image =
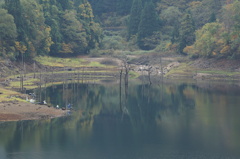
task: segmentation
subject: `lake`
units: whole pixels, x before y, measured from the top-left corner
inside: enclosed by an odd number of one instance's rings
[[[231,159],[240,158],[240,88],[237,84],[211,83],[201,83],[193,82],[189,83],[179,82],[167,82],[149,85],[136,81],[130,82],[128,86],[122,85],[120,90],[120,84],[106,80],[104,84],[84,84],[70,83],[66,85],[56,85],[43,89],[35,91],[39,98],[44,99],[53,106],[67,107],[70,103],[73,109],[66,117],[61,118],[36,121],[0,122],[0,158],[4,159],[115,159],[206,159]]]

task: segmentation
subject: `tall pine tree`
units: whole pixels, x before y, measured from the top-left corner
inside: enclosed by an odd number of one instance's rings
[[[159,22],[158,17],[155,11],[155,8],[153,2],[149,1],[151,2],[146,2],[141,16],[141,20],[139,24],[138,30],[138,34],[137,41],[139,47],[144,50],[148,50],[153,49],[147,45],[146,46],[145,39],[151,37],[154,33],[155,32],[159,30]]]
[[[22,6],[20,0],[5,0],[5,9],[7,9],[9,14],[10,14],[14,17],[14,21],[16,25],[17,29],[18,37],[18,41],[24,41],[26,36],[25,31],[24,32],[25,28],[25,27],[22,14]]]
[[[193,20],[190,14],[186,14],[183,18],[181,24],[180,31],[180,35],[179,52],[182,53],[183,53],[183,49],[187,46],[188,46],[192,45],[195,41],[195,29],[194,25]]]
[[[14,20],[13,16],[7,13],[7,10],[3,9],[0,9],[0,54],[4,56],[6,56],[5,55],[9,57],[14,56],[10,54],[11,55],[10,56],[6,54],[9,54],[10,51],[11,53],[11,47],[13,46],[16,36],[17,38],[16,26],[14,22]]]
[[[141,20],[142,6],[142,1],[140,0],[134,0],[132,6],[130,16],[128,27],[128,35],[129,39],[132,35],[136,35],[138,31],[138,27]]]
[[[60,4],[63,10],[67,10],[72,8],[72,5],[70,0],[57,0]]]
[[[132,4],[133,2],[133,0],[118,0],[117,2],[117,6],[116,10],[117,8],[117,13],[120,15],[128,15],[130,13]]]

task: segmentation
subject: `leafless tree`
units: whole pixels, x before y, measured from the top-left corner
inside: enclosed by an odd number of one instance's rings
[[[152,83],[151,79],[151,75],[153,71],[152,67],[153,68],[150,64],[147,69],[148,75],[149,84],[151,85]]]
[[[119,85],[119,99],[120,111],[122,112],[123,111],[122,106],[122,77],[123,69],[120,69],[120,70],[119,74],[120,72],[119,80],[120,78]]]

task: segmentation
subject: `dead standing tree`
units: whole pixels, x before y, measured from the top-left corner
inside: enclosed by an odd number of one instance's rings
[[[131,68],[129,63],[128,62],[127,57],[122,57],[124,58],[121,58],[122,63],[121,68],[119,74],[120,72],[120,78],[119,76],[120,80],[119,87],[120,94],[119,99],[120,97],[120,109],[123,113],[124,107],[126,110],[126,106],[128,94],[128,86],[129,72]],[[124,86],[125,91],[124,106],[123,108],[122,101],[122,78],[124,74],[124,78],[125,88]]]
[[[121,67],[119,74],[120,72],[120,75],[119,80],[120,78],[119,85],[119,99],[120,111],[122,112],[123,111],[122,106],[122,76],[123,70]]]
[[[153,71],[152,67],[153,68],[150,64],[147,69],[148,75],[149,84],[151,85],[152,83],[151,79],[151,75]]]
[[[163,66],[162,61],[162,57],[160,57],[160,66],[161,72],[160,70],[161,77],[162,82],[164,77]]]
[[[122,69],[123,67],[125,71],[125,75],[124,79],[125,85],[128,85],[129,72],[131,68],[129,63],[128,62],[126,58],[124,59],[123,60],[122,65]]]

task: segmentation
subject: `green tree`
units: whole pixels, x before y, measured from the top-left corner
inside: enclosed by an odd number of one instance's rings
[[[195,24],[196,29],[198,29],[200,28],[207,23],[211,22],[215,22],[217,18],[216,14],[217,15],[219,15],[219,11],[220,11],[222,7],[222,3],[221,0],[204,0],[202,1],[194,1],[189,4],[189,11],[190,11]]]
[[[89,2],[85,0],[84,1],[84,2],[78,6],[78,11],[77,9],[78,14],[78,18],[86,22],[87,23],[93,22],[94,15],[93,14],[92,8]]]
[[[93,49],[98,47],[101,40],[102,32],[102,30],[99,24],[94,21],[94,17],[92,8],[90,4],[87,0],[83,0],[83,3],[80,5],[79,6],[77,12],[77,17],[79,21],[83,24],[83,27],[86,33],[86,39],[88,44],[86,48],[86,52],[89,52],[90,49]]]
[[[61,7],[64,11],[70,9],[71,9],[73,4],[71,0],[57,0],[57,1],[60,5]]]
[[[51,32],[50,32],[53,43],[51,46],[50,50],[50,54],[53,55],[57,54],[61,49],[61,44],[63,40],[63,39],[60,26],[59,21],[58,21],[55,19],[49,19],[51,18],[47,19],[46,24],[50,26],[51,28]]]
[[[238,1],[233,1],[235,2],[228,3],[222,10],[222,15],[221,19],[220,19],[222,23],[218,22],[211,23],[207,23],[200,29],[196,32],[196,42],[191,46],[185,47],[187,48],[183,49],[190,53],[193,53],[198,54],[202,56],[208,56],[206,57],[213,56],[230,56],[233,58],[240,55],[240,44],[239,46],[240,41],[240,2]]]
[[[102,15],[104,13],[109,13],[116,12],[116,8],[118,6],[116,6],[117,4],[115,0],[96,0],[98,1],[94,0],[89,0],[89,1],[93,8],[95,16],[96,15]]]
[[[16,25],[18,34],[18,41],[24,41],[26,37],[25,32],[25,28],[24,19],[22,13],[22,6],[20,0],[5,0],[5,4],[4,8],[8,10],[8,13],[12,15],[14,17],[14,21]]]
[[[196,32],[196,41],[193,46],[194,46],[194,51],[198,54],[202,56],[206,56],[208,57],[219,54],[223,45],[224,47],[224,43],[223,43],[221,34],[223,33],[222,28],[222,24],[218,23],[208,23],[201,28],[201,29]]]
[[[132,6],[133,0],[118,0],[117,3],[117,13],[120,15],[125,15],[129,14]]]
[[[178,8],[173,6],[171,6],[161,12],[160,16],[164,22],[165,26],[167,26],[170,31],[171,41],[173,43],[174,43],[178,40],[179,36],[180,21],[182,14]]]
[[[16,25],[15,25],[13,16],[7,13],[7,10],[3,9],[0,9],[0,45],[1,49],[0,51],[2,55],[6,55],[8,52],[11,46],[14,46],[14,41],[17,36]],[[12,56],[11,54],[10,56]]]
[[[129,39],[132,35],[136,35],[138,32],[138,27],[141,20],[142,6],[142,1],[140,0],[134,0],[132,6],[129,20],[128,29],[128,37]]]
[[[145,39],[151,37],[154,33],[155,32],[159,30],[159,22],[158,17],[155,11],[155,8],[153,2],[146,2],[141,16],[141,20],[139,24],[138,30],[138,34],[137,41],[139,47],[144,50],[148,50],[153,49],[153,48],[147,45],[146,46]]]
[[[64,15],[62,17],[62,25],[61,29],[63,37],[65,44],[70,44],[72,49],[72,52],[67,52],[70,53],[78,53],[85,52],[88,45],[87,39],[87,35],[83,27],[83,24],[77,19],[77,15],[76,11],[72,11],[65,11]]]
[[[227,32],[225,38],[230,46],[231,48],[231,56],[234,57],[240,54],[240,44],[239,46],[240,40],[240,2],[237,0],[232,3],[226,5],[223,9],[223,15],[221,20],[223,22]]]
[[[41,5],[35,1],[29,0],[22,0],[21,2],[23,7],[22,8],[22,13],[25,18],[24,19],[25,30],[24,30],[27,36],[22,42],[26,42],[25,43],[29,48],[29,44],[32,43],[34,48],[35,48],[36,52],[30,52],[26,51],[27,55],[34,56],[36,55],[34,54],[43,54],[41,55],[47,54],[49,53],[52,42],[50,35],[51,28],[45,24],[45,20],[43,11]]]
[[[55,2],[52,6],[51,4],[50,6],[51,2],[46,3],[48,4],[42,4],[45,11],[44,13],[45,19],[45,24],[51,27],[51,31],[50,32],[53,43],[51,46],[50,51],[50,55],[56,55],[61,49],[61,43],[63,42],[62,38],[63,39],[61,31],[60,18],[61,12],[55,4],[54,6]]]
[[[186,14],[183,18],[181,22],[180,32],[179,51],[181,53],[183,53],[183,49],[187,46],[188,46],[192,45],[195,41],[195,29],[194,24],[192,18],[190,14]]]

